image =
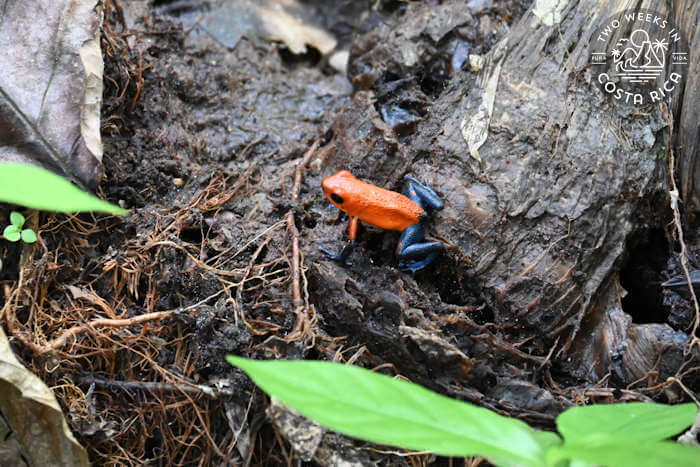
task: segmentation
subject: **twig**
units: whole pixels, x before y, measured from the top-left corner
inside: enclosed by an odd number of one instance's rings
[[[529,361],[538,364],[541,368],[549,363],[548,359],[543,357],[531,355],[521,351],[505,343],[500,339],[489,331],[486,331],[485,333],[469,336],[473,339],[480,340],[487,340],[492,346],[510,354],[513,356],[522,360]]]
[[[301,184],[303,180],[303,176],[307,165],[310,160],[315,153],[317,149],[320,144],[320,140],[316,140],[305,154],[302,159],[300,163],[296,166],[295,173],[295,177],[291,197],[293,202],[299,201],[298,200],[301,188]]]
[[[241,152],[237,155],[237,159],[241,160],[245,160],[246,157],[251,149],[266,139],[268,135],[266,134],[267,133],[263,134],[246,145]]]
[[[292,240],[292,294],[294,310],[296,317],[295,325],[289,337],[301,335],[306,320],[305,305],[301,295],[300,278],[300,271],[299,230],[296,228],[294,210],[290,209],[287,215],[287,228]],[[316,151],[320,143],[320,140],[316,140],[305,154],[295,170],[295,175],[291,198],[293,203],[298,202],[303,176],[307,165]]]
[[[303,306],[303,302],[301,298],[300,283],[300,273],[299,250],[299,233],[296,227],[293,211],[289,210],[287,217],[287,227],[292,238],[292,286],[293,304],[295,307]]]
[[[144,87],[145,81],[143,77],[143,72],[147,70],[158,62],[152,62],[147,65],[143,66],[143,56],[140,48],[137,48],[138,54],[138,67],[136,71],[136,91],[131,101],[129,112],[133,112],[135,109],[138,101],[142,91]]]
[[[691,427],[678,438],[678,442],[683,444],[692,445],[698,446],[698,436],[700,433],[700,413],[698,413],[696,417],[695,421]]]
[[[120,327],[131,326],[151,321],[170,317],[175,310],[154,312],[123,319],[96,319],[91,321],[86,324],[72,327],[65,331],[57,338],[40,348],[41,354],[52,350],[56,350],[64,346],[69,338],[97,327]]]
[[[198,384],[182,385],[163,382],[139,381],[124,381],[103,379],[90,376],[82,376],[77,380],[81,383],[94,385],[104,387],[115,387],[123,389],[127,391],[132,390],[138,390],[168,392],[202,393],[213,399],[216,399],[222,396],[231,396],[233,391],[227,390],[221,390],[217,388]]]
[[[258,247],[253,254],[243,274],[243,276],[238,285],[236,296],[236,303],[238,308],[238,312],[241,316],[242,321],[247,324],[242,306],[242,298],[243,288],[258,257],[264,248],[268,245],[273,236],[269,235]],[[234,316],[236,324],[238,323],[238,314]]]
[[[690,334],[692,341],[688,347],[688,351],[696,344],[700,345],[700,339],[696,338],[696,333],[700,320],[700,307],[692,282],[688,266],[686,246],[684,238],[678,206],[679,194],[674,175],[675,165],[675,159],[670,139],[674,133],[673,120],[668,111],[667,106],[662,106],[663,113],[666,118],[670,128],[669,135],[669,140],[667,144],[668,152],[668,167],[671,185],[670,198],[670,202],[673,213],[674,223],[681,248],[680,257],[680,261],[688,286],[695,310],[695,318],[692,330]]]
[[[180,308],[164,311],[147,313],[129,318],[119,319],[109,319],[99,318],[82,325],[75,326],[65,331],[57,338],[42,346],[32,343],[24,342],[36,352],[40,354],[46,353],[53,350],[57,350],[64,346],[69,338],[99,327],[123,327],[141,324],[151,321],[168,318],[173,314],[177,312],[185,312],[200,306],[224,292],[228,288],[222,288],[221,290],[194,304],[184,308]]]

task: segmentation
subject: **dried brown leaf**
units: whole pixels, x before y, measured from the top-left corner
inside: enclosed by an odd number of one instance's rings
[[[89,465],[87,453],[72,435],[63,416],[62,411],[50,389],[37,377],[20,364],[13,353],[3,330],[0,326],[0,411],[14,433],[26,458],[30,461],[30,465],[45,466],[51,465],[82,466]]]
[[[95,186],[101,174],[102,145],[100,137],[100,114],[103,64],[99,43],[99,31],[102,19],[102,12],[98,0],[40,0],[28,2],[20,0],[6,0],[0,13],[0,61],[2,68],[0,75],[0,162],[6,161],[40,164],[88,186]]]
[[[293,54],[302,54],[307,51],[306,46],[312,46],[325,55],[333,51],[337,43],[336,39],[328,32],[314,24],[314,20],[311,16],[310,10],[295,0],[276,1],[270,0],[255,1],[247,0],[225,0],[219,8],[213,11],[202,20],[201,25],[217,40],[229,47],[234,47],[243,35],[250,38],[258,37],[273,41],[283,42]]]

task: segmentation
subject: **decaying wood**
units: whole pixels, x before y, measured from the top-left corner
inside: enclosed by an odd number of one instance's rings
[[[475,87],[455,102],[461,111],[440,122],[445,132],[433,139],[446,154],[452,168],[456,158],[465,176],[447,177],[447,164],[437,175],[455,184],[441,189],[457,198],[446,204],[447,233],[476,264],[474,273],[489,291],[490,300],[499,311],[496,321],[533,327],[535,334],[543,331],[549,339],[564,336],[558,358],[570,356],[571,343],[575,345],[573,372],[594,382],[612,370],[608,345],[594,347],[596,326],[621,309],[617,277],[630,237],[636,232],[670,219],[668,197],[670,174],[654,155],[671,142],[670,126],[664,105],[649,106],[643,111],[605,96],[596,86],[588,69],[591,47],[595,40],[591,17],[601,21],[623,9],[648,8],[668,16],[673,11],[666,2],[561,2],[547,10],[538,10],[538,1],[513,30],[487,55],[487,63]],[[649,325],[634,327],[631,322],[614,335],[620,342],[622,381],[632,382],[657,364],[666,370],[661,377],[671,375],[683,360],[661,340],[663,332],[652,331]],[[498,81],[487,137],[478,150],[481,162],[471,156],[475,148],[459,142],[455,135],[460,129],[465,137],[482,110],[493,79]],[[698,103],[686,100],[692,91],[675,108],[681,114]],[[691,16],[697,15],[698,4],[674,5]],[[681,335],[669,345],[677,351],[684,346]],[[461,233],[460,219],[468,219],[468,236]],[[625,354],[624,348],[634,349],[640,352]],[[671,327],[659,325],[667,333],[672,333]],[[685,164],[694,157],[686,153]],[[430,170],[427,164],[423,168],[427,176]],[[658,342],[637,342],[641,338]],[[611,332],[605,327],[597,332]]]
[[[689,61],[685,84],[680,105],[675,114],[677,121],[678,132],[675,149],[679,156],[678,172],[681,188],[681,195],[688,210],[693,211],[700,211],[700,163],[698,159],[700,152],[700,30],[698,26],[700,22],[700,6],[691,0],[677,1],[677,5],[674,11],[675,21],[686,35],[688,45]]]
[[[617,384],[629,384],[648,376],[650,385],[675,375],[687,357],[688,336],[663,324],[635,324],[622,309],[619,273],[625,261],[631,238],[650,228],[664,229],[672,218],[669,200],[670,175],[665,160],[657,156],[673,143],[669,114],[686,123],[697,109],[697,79],[689,69],[684,91],[678,86],[669,103],[639,107],[610,98],[597,86],[589,66],[597,25],[620,10],[647,8],[672,17],[675,13],[687,29],[700,8],[697,3],[657,1],[590,1],[536,2],[488,53],[476,80],[472,73],[457,73],[406,144],[377,122],[383,102],[382,91],[392,85],[382,81],[387,72],[412,74],[409,57],[430,55],[433,51],[411,35],[412,28],[403,25],[400,33],[378,31],[357,44],[365,49],[351,53],[350,73],[358,90],[347,114],[364,116],[359,122],[340,117],[334,126],[336,151],[329,160],[328,172],[346,167],[379,183],[394,184],[408,171],[436,186],[445,199],[445,209],[435,218],[435,234],[449,245],[450,262],[443,260],[435,267],[440,281],[482,297],[494,313],[493,322],[540,361],[550,361],[576,377],[595,382],[614,376]],[[687,124],[675,144],[681,158],[683,189],[690,194],[694,185],[683,167],[694,164],[695,153],[689,153],[685,138],[698,139]],[[359,310],[325,311],[352,323]],[[466,380],[495,367],[487,369],[476,364]],[[406,78],[400,86],[417,89],[418,85]],[[374,122],[374,134],[366,132],[367,122]],[[348,287],[348,277],[332,287]],[[478,345],[466,356],[478,358]],[[391,179],[382,179],[386,173],[397,173]],[[469,339],[479,339],[474,329]]]

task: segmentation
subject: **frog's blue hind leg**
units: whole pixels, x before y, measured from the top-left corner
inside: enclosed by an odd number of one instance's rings
[[[426,267],[435,260],[444,248],[442,243],[434,241],[430,242],[424,242],[424,230],[422,224],[416,224],[406,228],[402,233],[397,248],[397,254],[400,260],[399,269],[407,271],[415,272]],[[408,263],[412,260],[419,260]]]

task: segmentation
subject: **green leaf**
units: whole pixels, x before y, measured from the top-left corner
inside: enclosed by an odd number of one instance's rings
[[[562,445],[562,440],[557,434],[552,432],[535,430],[533,434],[534,434],[535,438],[540,445],[544,453],[552,446]]]
[[[81,190],[67,180],[49,171],[32,166],[10,163],[0,163],[0,202],[6,202],[42,210],[62,212],[95,211],[123,215],[127,214],[126,210],[102,200]]]
[[[676,405],[672,406],[660,404],[636,402],[605,405],[579,406],[570,408],[561,414],[556,420],[557,429],[563,436],[566,442],[571,442],[580,444],[608,437],[618,440],[641,441],[661,441],[679,433],[691,425],[695,419],[697,408],[693,403]]]
[[[573,460],[568,463],[568,467],[598,467],[598,465],[594,463],[586,461],[576,459],[574,460]]]
[[[18,227],[16,228],[21,229],[25,222],[25,218],[24,217],[21,213],[14,211],[13,210],[10,214],[10,221],[12,225]]]
[[[4,235],[5,239],[11,242],[15,242],[19,240],[21,236],[21,235],[17,227],[13,225],[9,225],[7,226],[6,226],[3,232],[3,237]]]
[[[21,233],[21,238],[23,242],[28,243],[33,243],[37,241],[37,237],[34,231],[30,229],[23,229]]]
[[[11,224],[5,227],[3,235],[6,235],[7,233],[18,232],[19,234],[20,230],[17,226]]]
[[[548,453],[548,460],[575,459],[578,465],[582,460],[593,464],[620,467],[653,467],[662,466],[685,467],[697,467],[700,463],[700,448],[684,445],[671,441],[644,442],[632,441],[616,441],[612,440],[601,443],[590,442],[570,444],[566,443],[562,446],[553,447]]]
[[[372,442],[416,450],[427,450],[443,456],[484,456],[501,465],[544,465],[544,453],[530,426],[519,420],[505,417],[487,409],[448,398],[411,383],[390,378],[358,367],[327,362],[301,361],[257,361],[228,355],[228,362],[241,368],[265,391],[312,420],[344,434]]]

